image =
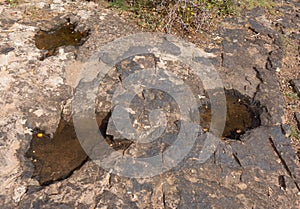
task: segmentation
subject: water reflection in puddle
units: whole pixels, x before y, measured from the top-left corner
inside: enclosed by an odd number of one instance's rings
[[[251,98],[244,95],[235,90],[226,90],[225,93],[226,97],[227,109],[226,121],[224,131],[222,136],[225,138],[234,139],[239,139],[246,131],[257,127],[261,125],[260,116],[262,109],[257,102],[253,102]],[[209,131],[208,127],[210,126],[211,118],[211,109],[209,104],[204,104],[200,109],[201,125],[204,132]]]
[[[43,50],[47,50],[47,53],[40,59],[42,60],[50,56],[54,55],[58,47],[65,46],[79,46],[83,44],[87,39],[89,35],[89,30],[83,31],[76,31],[75,29],[77,25],[72,23],[69,21],[62,25],[49,31],[45,31],[41,30],[35,35],[35,44],[37,48]]]

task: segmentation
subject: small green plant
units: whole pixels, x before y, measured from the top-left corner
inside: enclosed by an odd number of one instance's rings
[[[291,99],[295,100],[299,98],[298,97],[297,93],[291,92],[286,93],[284,94]]]
[[[213,11],[219,13],[217,14],[222,16],[225,15],[234,14],[235,12],[235,1],[233,0],[205,0],[202,2],[204,2],[208,10]]]
[[[292,126],[291,129],[291,135],[289,135],[293,138],[297,138],[296,139],[300,140],[300,131],[294,126]]]
[[[15,6],[20,2],[17,0],[7,0],[6,2],[11,6],[13,6],[11,7]]]
[[[127,6],[125,1],[123,0],[112,0],[110,3],[110,7],[113,7],[118,8],[122,10],[128,10],[128,6]]]

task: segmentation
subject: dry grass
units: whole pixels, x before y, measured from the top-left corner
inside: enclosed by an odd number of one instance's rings
[[[172,33],[172,31],[184,31],[188,33],[190,32],[207,31],[214,28],[221,19],[227,16],[233,15],[237,15],[246,9],[251,9],[257,7],[264,7],[269,9],[273,7],[273,1],[269,0],[246,0],[242,1],[232,0],[164,0],[160,1],[156,0],[115,0],[109,1],[111,7],[117,8],[124,11],[130,11],[133,17],[137,19],[140,26],[150,29],[164,31],[168,33]]]

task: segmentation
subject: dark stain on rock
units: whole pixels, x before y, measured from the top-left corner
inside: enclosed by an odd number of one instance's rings
[[[210,66],[211,65],[207,59],[208,58],[203,57],[195,56],[197,57],[193,57],[192,59],[194,62],[201,63],[207,66]]]
[[[14,50],[14,48],[12,47],[5,47],[7,48],[3,48],[1,49],[0,47],[0,54],[5,54],[6,55],[10,52]]]
[[[42,58],[41,57],[42,60],[46,58],[47,57],[54,55],[58,47],[65,46],[79,46],[83,44],[87,39],[90,33],[90,31],[89,30],[83,31],[75,31],[75,29],[77,25],[76,23],[70,23],[70,21],[67,21],[67,22],[60,26],[49,31],[45,31],[41,30],[35,35],[35,44],[37,48],[42,50],[46,50],[48,51],[46,55]]]
[[[168,40],[166,39],[168,38],[164,38],[161,47],[166,53],[169,53],[173,55],[177,55],[177,56],[181,54],[181,52],[180,48]]]
[[[226,121],[224,131],[222,136],[225,138],[234,139],[239,139],[246,131],[257,127],[261,125],[260,116],[262,112],[262,108],[258,102],[254,102],[251,98],[242,94],[235,90],[225,90],[227,109]],[[201,106],[200,110],[201,124],[204,132],[209,131],[208,127],[210,126],[211,118],[211,108],[209,103]]]
[[[40,185],[47,185],[55,181],[63,179],[69,177],[75,169],[78,169],[88,158],[86,154],[82,148],[76,136],[76,133],[72,122],[68,122],[62,119],[61,120],[55,133],[54,134],[53,138],[48,134],[44,131],[37,128],[33,130],[33,136],[31,142],[30,148],[26,153],[26,157],[31,158],[35,168],[32,177],[36,178],[39,181]]]
[[[99,52],[101,53],[99,57],[99,61],[105,62],[104,63],[112,66],[114,62],[114,61],[109,55],[107,52]]]

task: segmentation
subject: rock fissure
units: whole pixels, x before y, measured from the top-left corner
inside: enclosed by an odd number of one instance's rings
[[[298,184],[295,179],[295,176],[291,171],[288,165],[285,160],[282,156],[281,154],[276,147],[274,142],[272,138],[273,137],[269,137],[269,141],[273,149],[280,160],[284,168],[289,176],[293,179],[294,183],[299,191],[300,191],[300,188]],[[285,187],[286,189],[286,186]]]

